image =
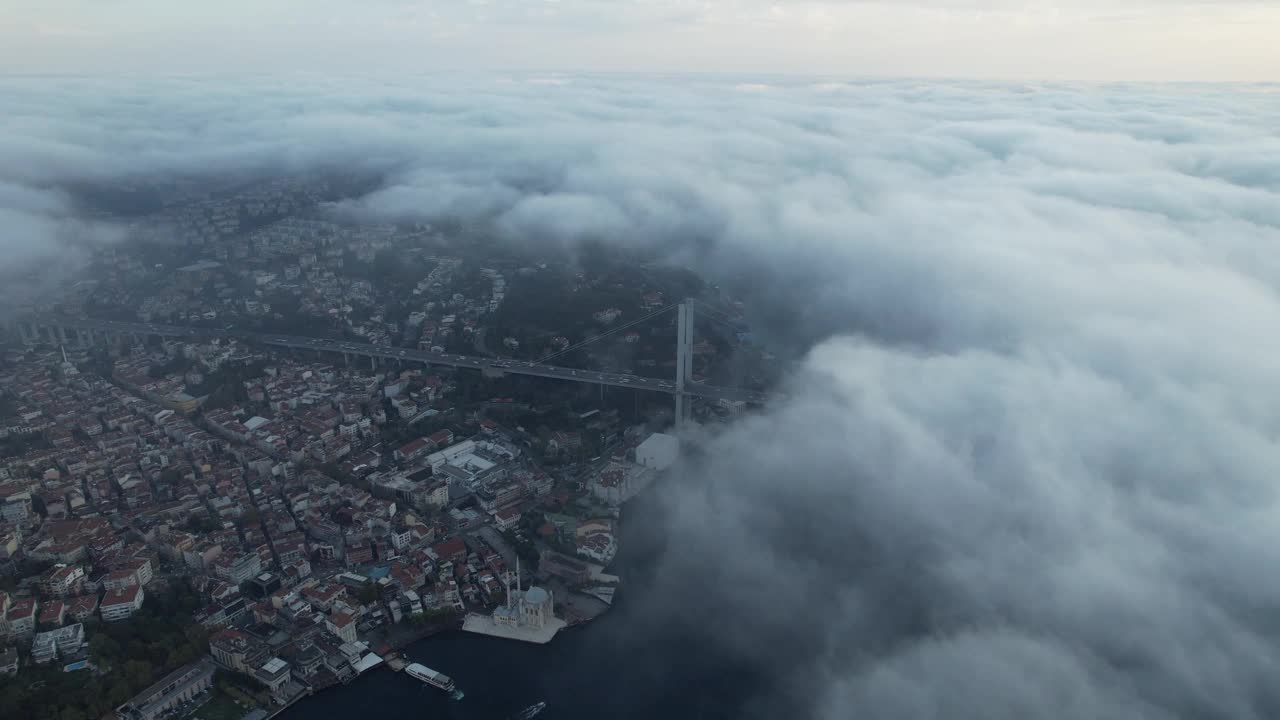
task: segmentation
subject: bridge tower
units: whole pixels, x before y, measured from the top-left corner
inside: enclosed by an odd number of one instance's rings
[[[692,379],[692,357],[694,322],[694,302],[690,299],[679,304],[677,321],[676,372],[675,427],[677,434],[681,433],[690,419],[692,398],[685,395],[686,386]]]

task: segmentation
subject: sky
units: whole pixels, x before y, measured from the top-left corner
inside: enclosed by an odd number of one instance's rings
[[[945,0],[613,0],[233,0],[206,3],[153,0],[6,0],[0,3],[0,72],[12,74],[81,73],[339,72],[416,73],[450,70],[783,73],[807,75],[1085,80],[1274,81],[1280,62],[1280,4],[1274,0]]]
[[[913,720],[1272,718],[1279,716],[1280,561],[1280,334],[1280,96],[1274,85],[1201,85],[627,76],[521,73],[427,78],[261,77],[250,79],[7,78],[0,85],[0,201],[5,259],[54,268],[85,247],[121,241],[124,227],[78,206],[76,184],[359,168],[383,177],[376,189],[327,208],[341,218],[376,221],[463,219],[487,225],[506,243],[571,251],[583,240],[642,247],[744,292],[751,319],[791,367],[779,396],[761,411],[693,438],[705,451],[681,464],[655,529],[668,543],[645,616],[658,629],[696,620],[725,651],[765,660],[784,656],[785,697],[759,697],[760,716]]]

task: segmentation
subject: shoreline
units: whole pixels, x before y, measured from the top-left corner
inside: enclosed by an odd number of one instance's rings
[[[403,661],[403,651],[411,645],[453,631],[469,633],[523,644],[529,642],[520,638],[470,631],[465,628],[466,620],[472,613],[466,613],[449,622],[417,628],[399,628],[378,644],[379,649],[384,647],[389,650],[382,663],[370,670],[386,669],[393,673],[400,673],[389,661],[398,656]],[[586,627],[607,614],[614,608],[614,604],[585,593],[575,593],[583,598],[602,604],[603,608],[588,617],[571,612],[571,617],[559,618],[564,624],[545,642],[532,644],[543,646],[552,644],[556,637],[573,630]],[[310,688],[271,712],[264,720],[270,720],[281,714],[303,699],[336,688],[346,687],[347,682],[318,689]],[[605,573],[608,567],[588,562],[594,576],[616,587],[621,585],[621,577]],[[651,486],[618,507],[620,521],[623,509],[639,497],[650,494]],[[365,675],[356,675],[352,681]]]
[[[595,618],[567,624],[548,644],[513,642],[459,630],[460,620],[417,628],[404,627],[389,637],[385,645],[398,651],[403,662],[418,661],[449,675],[465,693],[470,717],[505,718],[536,700],[546,700],[557,707],[580,701],[581,691],[565,691],[560,685],[566,673],[587,677],[616,661],[611,650],[600,656],[602,646],[589,638],[599,631],[607,646],[619,640],[618,629],[631,614],[628,610],[645,595],[645,569],[654,556],[655,548],[644,532],[645,524],[636,520],[648,517],[657,495],[652,486],[623,505],[619,549],[614,561],[600,571],[619,578],[619,591],[630,577],[636,584],[633,592],[620,592],[614,602]],[[404,707],[431,707],[434,717],[449,717],[455,705],[447,696],[410,687],[419,683],[403,682],[391,676],[371,672],[363,685],[337,686],[331,697],[303,703],[301,707],[274,720],[343,720],[372,707],[385,707],[383,698],[393,698]],[[612,675],[592,683],[592,688],[609,686],[617,679]],[[597,699],[606,704],[615,692],[625,692],[622,685]],[[629,652],[646,652],[647,643],[635,644]],[[431,640],[414,649],[411,655],[405,652],[414,642]],[[555,689],[550,689],[538,678],[553,678]]]
[[[373,671],[385,669],[395,673],[401,672],[392,666],[389,661],[410,645],[453,630],[462,630],[462,619],[454,622],[419,628],[409,632],[399,632],[393,637],[387,639],[382,643],[390,650],[381,663],[363,673],[358,674],[347,682],[334,684],[319,688],[307,686],[305,690],[268,713],[263,720],[270,720],[280,715],[302,700],[345,686]]]

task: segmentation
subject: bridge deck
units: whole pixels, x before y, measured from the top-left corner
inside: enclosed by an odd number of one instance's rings
[[[38,326],[126,334],[152,335],[195,339],[240,338],[274,346],[321,352],[330,352],[447,366],[480,369],[496,369],[506,373],[660,392],[674,395],[678,394],[675,381],[627,374],[585,370],[517,360],[444,353],[327,339],[237,330],[86,319],[44,317],[28,321]],[[684,394],[710,399],[721,399],[760,403],[768,399],[765,393],[720,386],[687,383]]]

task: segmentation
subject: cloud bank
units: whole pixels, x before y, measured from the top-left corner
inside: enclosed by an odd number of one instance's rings
[[[793,712],[828,718],[1271,718],[1280,714],[1276,612],[1280,597],[1280,511],[1277,499],[1280,288],[1280,94],[1275,86],[1030,85],[639,78],[514,76],[503,79],[238,82],[185,80],[86,88],[71,80],[0,83],[0,100],[17,111],[0,119],[0,179],[6,209],[39,218],[62,212],[49,194],[76,182],[160,175],[362,167],[387,177],[381,189],[335,208],[345,214],[385,219],[484,221],[512,242],[567,245],[586,239],[649,248],[742,288],[774,338],[803,354],[782,401],[711,438],[672,488],[662,529],[670,544],[655,581],[672,604],[647,609],[651,619],[669,618],[686,598],[712,611],[707,623],[716,642],[747,657],[785,656]],[[18,241],[43,249],[51,236],[35,230]]]

